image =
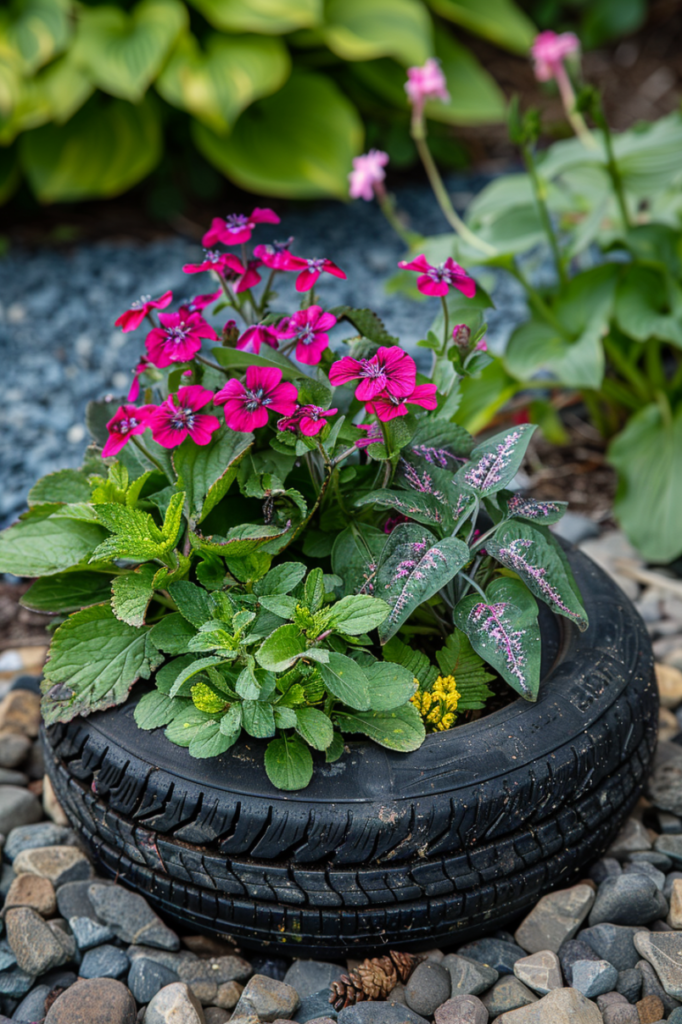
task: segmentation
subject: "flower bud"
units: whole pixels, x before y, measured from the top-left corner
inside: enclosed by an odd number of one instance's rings
[[[239,339],[240,333],[237,327],[236,321],[231,319],[226,322],[223,328],[222,335],[222,345],[229,347],[234,347]]]
[[[471,335],[471,330],[466,324],[459,324],[454,326],[452,333],[454,344],[465,353],[469,350]]]

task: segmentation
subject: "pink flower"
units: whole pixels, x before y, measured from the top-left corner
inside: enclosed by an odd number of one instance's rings
[[[230,379],[214,397],[214,403],[225,405],[225,420],[229,428],[237,431],[248,432],[263,426],[267,423],[269,410],[291,417],[296,408],[297,390],[292,383],[282,382],[282,371],[276,368],[249,366],[246,372],[246,385],[236,379]]]
[[[276,241],[271,244],[260,244],[254,247],[253,254],[261,263],[270,269],[280,270],[285,268],[281,265],[287,260],[288,252],[294,240],[292,235],[287,240],[280,242]]]
[[[354,396],[362,402],[372,400],[387,387],[395,397],[401,397],[411,394],[415,386],[416,378],[416,366],[414,360],[398,346],[380,347],[375,355],[368,359],[357,360],[350,357],[344,357],[333,364],[329,372],[329,380],[335,386],[347,383],[356,379],[361,379]]]
[[[367,431],[366,437],[362,437],[355,441],[355,447],[359,449],[363,449],[374,443],[382,443],[384,440],[382,429],[378,423],[374,422],[370,424],[358,424],[357,428],[363,431]]]
[[[151,296],[147,295],[142,296],[139,300],[135,300],[127,311],[122,314],[115,322],[115,326],[120,327],[123,332],[129,332],[135,330],[142,322],[152,309],[160,310],[166,308],[172,300],[172,291],[167,291],[158,299],[152,301]]]
[[[261,325],[248,327],[239,338],[235,347],[238,349],[258,354],[262,344],[266,344],[274,348],[278,348],[279,343],[277,335],[273,329],[269,327]]]
[[[349,194],[351,198],[360,198],[370,202],[374,196],[374,186],[384,181],[386,176],[384,168],[389,162],[388,154],[379,150],[372,149],[367,153],[353,159],[352,163],[353,169],[349,174]]]
[[[322,353],[328,345],[329,340],[327,332],[336,324],[337,320],[333,314],[323,311],[319,305],[313,305],[297,312],[292,316],[281,322],[277,330],[278,338],[296,339],[296,358],[301,362],[307,365],[315,365],[319,363],[322,357]]]
[[[314,436],[322,431],[326,422],[326,418],[331,417],[339,410],[335,408],[327,410],[314,405],[306,405],[296,410],[293,415],[279,421],[276,428],[281,431],[293,431],[300,429],[301,433],[307,436]]]
[[[163,447],[172,448],[180,444],[189,436],[197,445],[205,445],[209,443],[212,435],[220,426],[219,419],[213,415],[197,412],[214,399],[213,392],[199,385],[189,385],[179,389],[176,396],[171,395],[149,415],[147,424],[151,429],[154,440]]]
[[[547,29],[536,36],[531,48],[531,54],[535,63],[534,69],[537,80],[543,82],[557,77],[558,72],[562,69],[564,59],[579,50],[580,44],[576,34],[569,32],[559,34]]]
[[[154,365],[160,368],[166,367],[175,362],[183,362],[189,360],[200,350],[203,337],[218,341],[216,333],[198,313],[181,314],[183,313],[159,314],[162,326],[149,332],[146,339],[146,346],[149,359]]]
[[[228,268],[239,274],[244,272],[244,268],[240,260],[232,254],[222,253],[217,250],[205,249],[203,262],[196,264],[187,264],[183,266],[183,272],[190,274],[199,273],[209,271],[214,271],[220,274],[224,273]]]
[[[392,395],[388,389],[366,404],[367,411],[374,414],[384,423],[398,417],[408,415],[407,404],[418,405],[426,409],[433,410],[437,408],[437,400],[436,396],[437,388],[435,384],[416,385],[412,393],[407,396],[399,397]]]
[[[123,404],[116,412],[112,418],[106,425],[109,437],[102,451],[103,458],[109,457],[117,454],[132,436],[145,432],[150,411],[155,407],[149,406],[137,407],[131,404]]]
[[[209,247],[219,242],[229,245],[240,244],[248,242],[256,225],[262,223],[278,224],[281,220],[270,208],[255,208],[250,215],[238,214],[228,215],[225,219],[219,218],[212,219],[211,226],[208,232],[203,237],[202,244]]]
[[[143,373],[152,365],[146,357],[142,356],[135,367],[133,380],[128,394],[127,399],[130,402],[135,402],[139,398],[140,388],[139,376]]]
[[[422,67],[410,67],[407,72],[408,80],[405,84],[405,89],[409,101],[414,107],[416,112],[420,113],[426,101],[432,99],[438,99],[447,103],[450,98],[445,77],[437,59],[430,57]]]
[[[482,338],[484,339],[479,340],[476,345],[474,350],[478,351],[487,352],[487,342],[486,338]]]
[[[342,279],[346,279],[346,275],[338,266],[328,259],[310,259],[294,256],[289,253],[282,253],[281,267],[276,268],[288,271],[300,270],[295,287],[298,292],[307,291],[314,287],[321,273],[325,272]]]
[[[240,293],[253,287],[260,282],[261,276],[257,273],[257,269],[262,263],[256,259],[249,259],[245,268],[240,262],[239,270],[233,269],[225,273],[226,279],[234,283],[234,289],[235,293]]]
[[[198,295],[193,298],[188,302],[179,307],[179,312],[186,313],[200,312],[208,306],[220,299],[222,295],[222,289],[218,289],[217,292]]]
[[[400,268],[414,271],[421,275],[417,281],[417,288],[423,294],[431,296],[443,296],[447,294],[451,286],[458,290],[467,297],[471,298],[475,295],[476,289],[475,281],[449,256],[443,264],[436,267],[429,264],[424,255],[420,255],[415,259],[409,262],[401,261],[397,264]]]

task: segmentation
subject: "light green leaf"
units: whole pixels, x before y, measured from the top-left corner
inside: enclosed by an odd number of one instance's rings
[[[155,108],[148,99],[135,106],[123,101],[107,102],[96,95],[64,125],[47,125],[24,134],[19,141],[21,163],[32,189],[41,202],[66,202],[97,198],[111,198],[127,190],[149,174],[161,157],[161,128]]]
[[[428,0],[429,5],[438,15],[451,21],[474,34],[479,35],[508,50],[526,56],[537,31],[534,25],[521,9],[511,0],[485,0],[485,4],[473,0]]]
[[[71,0],[19,0],[11,5],[11,14],[7,21],[0,21],[0,52],[10,65],[15,63],[24,75],[29,76],[67,48],[71,34]]]
[[[90,571],[71,571],[41,578],[35,581],[21,599],[20,603],[26,607],[39,612],[72,612],[88,606],[103,603],[110,598],[112,576]]]
[[[328,624],[343,633],[351,636],[363,634],[377,627],[387,616],[389,612],[389,607],[384,601],[367,595],[349,595],[334,604],[331,608],[331,617]]]
[[[132,627],[116,619],[110,607],[100,605],[75,613],[56,630],[45,670],[45,678],[41,686],[43,693],[42,710],[46,723],[67,722],[79,715],[85,715],[123,703],[138,678],[148,678],[163,658],[149,640],[149,629]]]
[[[220,365],[229,370],[243,372],[251,365],[257,366],[272,367],[281,370],[284,379],[293,381],[306,376],[301,368],[296,366],[286,357],[274,349],[268,348],[267,352],[262,351],[258,355],[241,350],[221,347],[212,350],[212,354]]]
[[[28,497],[29,506],[44,503],[66,503],[89,502],[91,489],[85,474],[75,469],[62,469],[41,478],[30,490]]]
[[[235,685],[236,692],[245,700],[253,701],[259,698],[261,690],[261,683],[257,678],[254,672],[253,661],[251,664],[244,667],[237,678]]]
[[[112,607],[116,617],[132,626],[138,627],[143,625],[147,609],[154,592],[153,581],[156,574],[156,566],[148,565],[142,565],[135,571],[115,578],[112,585]]]
[[[209,594],[205,589],[185,580],[171,583],[168,588],[170,594],[176,604],[179,611],[189,623],[198,628],[214,616],[209,601]]]
[[[291,61],[284,43],[279,39],[260,36],[243,36],[236,38],[213,34],[208,37],[205,54],[192,34],[183,36],[156,83],[156,88],[167,102],[190,113],[218,134],[227,134],[241,112],[256,100],[269,95],[280,89],[290,74]]]
[[[290,708],[282,706],[274,705],[273,708],[274,717],[277,728],[284,729],[295,728],[296,724],[296,712]]]
[[[247,523],[230,529],[224,538],[216,536],[205,538],[200,538],[196,535],[190,535],[199,550],[229,558],[233,556],[241,558],[254,552],[263,547],[271,541],[276,540],[286,534],[288,530],[273,526]]]
[[[183,684],[196,675],[210,667],[222,664],[225,660],[219,656],[207,656],[209,657],[198,658],[179,671],[170,689],[169,696],[172,698],[178,694]]]
[[[216,29],[227,32],[254,32],[266,35],[281,35],[302,28],[310,28],[320,23],[323,15],[323,0],[189,0]]]
[[[97,546],[106,536],[105,530],[97,524],[62,518],[55,519],[48,515],[24,519],[0,533],[0,572],[7,572],[19,576],[33,577],[53,575],[88,560]],[[51,504],[48,509],[56,509]]]
[[[292,666],[299,657],[306,652],[307,642],[297,626],[292,624],[287,624],[278,628],[265,640],[256,654],[256,659],[263,668],[275,672],[281,672]]]
[[[285,595],[260,596],[259,603],[261,606],[275,615],[285,620],[293,618],[298,602],[295,598]]]
[[[138,728],[145,730],[152,730],[169,724],[178,713],[178,701],[172,699],[166,694],[157,689],[144,695],[135,707],[134,718]]]
[[[252,700],[244,700],[242,704],[242,724],[247,733],[255,738],[268,738],[275,735],[275,723],[272,705],[264,701]]]
[[[266,749],[264,758],[266,772],[271,782],[276,788],[287,791],[293,791],[303,789],[309,784],[313,773],[313,762],[310,750],[298,736],[283,736],[269,743]]]
[[[602,328],[599,323],[590,325],[576,342],[568,342],[546,322],[530,320],[515,330],[510,338],[504,359],[505,366],[513,376],[522,381],[528,381],[544,370],[555,380],[568,387],[598,389],[603,381],[605,362],[601,340]]]
[[[263,195],[291,198],[346,198],[348,186],[347,177],[353,157],[361,150],[363,138],[362,124],[355,108],[329,78],[312,72],[296,70],[279,92],[250,106],[240,117],[229,138],[221,138],[196,121],[193,125],[193,139],[204,156],[236,184]]]
[[[228,711],[220,720],[220,730],[223,734],[236,740],[241,732],[242,716],[242,712],[240,704],[236,703],[230,707]]]
[[[671,342],[678,347],[682,347],[682,316],[671,314],[667,311],[670,307],[670,297],[663,276],[654,269],[636,264],[625,268],[616,294],[615,309],[616,322],[621,331],[629,337],[644,343],[650,338],[657,338]]]
[[[416,692],[417,686],[414,675],[407,667],[387,661],[366,665],[364,669],[369,681],[370,691],[371,709],[375,711],[391,710],[405,704]]]
[[[419,749],[425,738],[425,727],[419,712],[412,704],[408,704],[390,711],[370,711],[363,713],[352,713],[334,712],[334,722],[346,733],[361,733],[380,745],[392,750],[407,752]]]
[[[348,61],[371,60],[380,57],[391,57],[405,66],[412,64],[421,66],[433,53],[433,29],[429,15],[419,0],[327,0],[325,11],[325,21],[320,33],[328,47],[341,58]]]
[[[537,427],[533,424],[521,424],[494,435],[475,447],[471,452],[470,461],[459,470],[454,478],[455,484],[473,491],[483,497],[493,494],[507,487],[519,469],[531,438]]]
[[[211,719],[200,726],[192,737],[188,750],[190,755],[199,759],[204,759],[218,756],[226,752],[237,739],[237,734],[227,735],[220,730],[220,722]]]
[[[164,663],[156,673],[154,681],[157,689],[164,694],[169,695],[174,682],[180,672],[195,661],[195,655],[191,654],[184,654]],[[189,697],[191,693],[191,688],[193,684],[190,679],[181,689],[174,699],[177,703],[179,697]]]
[[[371,706],[368,679],[361,667],[349,657],[335,652],[330,652],[328,664],[319,664],[319,670],[326,687],[331,694],[349,707],[359,710],[367,710]]]
[[[150,514],[141,510],[126,507],[117,503],[96,504],[95,511],[98,519],[113,534],[103,541],[91,556],[91,561],[118,558],[127,558],[143,560],[161,557],[174,547],[181,520],[184,495],[177,494],[171,499],[162,528],[158,527]]]
[[[287,562],[273,568],[260,580],[253,586],[253,592],[258,595],[287,595],[302,581],[308,569],[302,562]]]
[[[296,710],[296,730],[303,739],[313,748],[319,750],[325,750],[331,745],[333,738],[333,728],[329,717],[320,710],[311,707]]]

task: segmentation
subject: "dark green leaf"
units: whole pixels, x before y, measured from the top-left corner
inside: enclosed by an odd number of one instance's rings
[[[335,307],[330,311],[339,319],[348,320],[356,329],[359,333],[379,346],[391,346],[399,344],[399,338],[389,334],[380,318],[371,309],[358,309],[344,305]]]
[[[329,717],[321,711],[314,708],[303,708],[296,711],[296,730],[305,741],[313,748],[319,750],[325,750],[331,745],[333,738],[333,728]]]
[[[175,702],[180,706],[174,718],[165,731],[165,736],[172,742],[182,747],[189,747],[195,737],[207,723],[216,722],[216,717],[193,706],[190,701],[179,701]]]
[[[37,481],[31,489],[28,496],[29,505],[45,503],[56,503],[89,502],[91,489],[85,474],[78,470],[72,469],[62,469],[46,476]]]
[[[381,489],[373,491],[357,499],[355,503],[356,507],[363,507],[370,504],[375,504],[381,507],[390,508],[412,520],[441,529],[451,526],[449,511],[447,507],[433,495],[413,491],[407,492]]]
[[[169,694],[171,698],[179,694],[184,683],[193,678],[194,676],[212,666],[221,664],[224,660],[219,656],[207,656],[209,657],[198,658],[180,670],[175,679],[171,687]]]
[[[431,663],[429,659],[423,652],[414,650],[394,635],[384,646],[382,652],[385,661],[403,666],[409,670],[411,676],[417,679],[422,690],[430,689],[438,674],[438,670]]]
[[[214,616],[209,603],[209,595],[206,590],[188,581],[182,580],[170,584],[168,590],[179,611],[189,623],[198,628]]]
[[[221,730],[219,721],[211,720],[206,722],[198,728],[193,736],[189,745],[189,754],[195,758],[202,759],[219,756],[228,750],[237,739],[237,734],[226,735]]]
[[[328,664],[319,664],[319,670],[326,687],[331,694],[349,707],[359,710],[367,710],[371,707],[369,688],[367,676],[357,663],[350,658],[340,653],[330,652]]]
[[[33,577],[54,575],[88,560],[96,548],[107,535],[105,530],[98,524],[62,518],[39,515],[25,519],[0,533],[0,572],[7,572],[19,576]],[[48,509],[55,510],[55,506],[48,506]]]
[[[307,569],[303,563],[297,562],[287,562],[273,568],[260,580],[253,587],[254,593],[258,595],[285,595],[291,592],[305,576]]]
[[[143,695],[135,708],[134,717],[136,723],[139,728],[145,730],[152,730],[169,724],[178,713],[178,700],[173,700],[166,694],[158,690],[155,690]]]
[[[262,644],[256,655],[256,659],[263,668],[275,672],[284,671],[293,665],[298,658],[306,652],[307,644],[298,627],[292,624],[280,626]]]
[[[387,616],[389,612],[389,608],[385,601],[366,595],[349,595],[334,604],[330,609],[331,615],[329,624],[342,633],[353,636],[363,634],[377,627]]]
[[[111,592],[112,576],[99,573],[76,570],[46,577],[35,581],[21,599],[21,604],[35,611],[52,612],[70,612],[78,609],[107,601]]]
[[[265,768],[269,779],[276,788],[287,791],[293,791],[303,789],[309,784],[313,773],[313,762],[310,750],[298,736],[283,736],[269,743],[265,752]]]
[[[386,542],[386,533],[366,523],[355,523],[345,528],[336,538],[332,551],[332,568],[343,578],[345,594],[360,594],[366,586],[370,590],[374,587],[373,579],[381,553]]]
[[[178,487],[186,491],[189,514],[200,523],[225,495],[236,476],[240,460],[255,440],[252,434],[233,431],[223,426],[212,438],[210,444],[199,446],[190,437],[173,452],[173,463],[178,475]]]
[[[420,714],[412,704],[408,704],[390,711],[370,711],[363,713],[354,713],[334,712],[334,722],[346,733],[362,733],[380,745],[392,750],[406,752],[418,749],[425,739],[425,728]]]
[[[414,675],[407,667],[387,661],[366,665],[364,670],[369,681],[371,709],[375,711],[391,710],[405,704],[413,695],[417,688]]]
[[[242,720],[243,726],[247,733],[256,738],[266,738],[274,736],[276,730],[272,704],[256,700],[245,700],[242,704]]]
[[[158,648],[168,654],[185,654],[188,650],[188,643],[196,634],[196,629],[179,613],[166,614],[157,624],[152,627],[151,638]]]
[[[344,753],[344,743],[343,736],[340,732],[334,731],[332,742],[325,752],[325,761],[328,763],[332,763],[338,760]]]

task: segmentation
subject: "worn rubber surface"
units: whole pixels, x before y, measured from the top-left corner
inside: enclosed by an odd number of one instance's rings
[[[265,741],[242,741],[219,759],[197,760],[165,739],[163,731],[141,732],[133,721],[134,702],[46,731],[47,769],[64,809],[106,871],[141,892],[186,930],[206,929],[231,935],[244,945],[271,943],[294,955],[323,955],[460,942],[515,919],[548,890],[571,884],[607,846],[641,792],[656,741],[658,706],[650,642],[638,614],[614,583],[581,553],[567,551],[591,621],[584,635],[566,621],[543,615],[544,679],[536,705],[519,700],[480,721],[429,737],[420,750],[403,756],[362,741],[348,743],[349,753],[330,766],[317,756],[313,782],[301,793],[284,793],[271,787],[261,763]]]

